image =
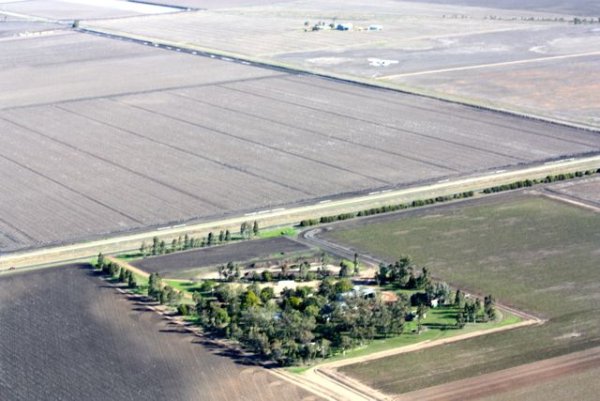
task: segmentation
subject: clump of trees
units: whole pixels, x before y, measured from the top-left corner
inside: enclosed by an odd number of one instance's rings
[[[497,319],[497,312],[495,306],[495,301],[492,295],[485,295],[483,305],[479,298],[474,299],[466,299],[465,294],[458,289],[455,294],[454,305],[458,310],[456,318],[456,324],[458,328],[463,328],[466,323],[472,323],[493,321]]]
[[[149,276],[148,283],[148,296],[158,302],[162,305],[175,305],[181,302],[182,297],[181,293],[170,286],[163,283],[162,279],[158,273],[153,273]]]
[[[431,280],[428,269],[422,266],[420,274],[416,274],[417,269],[414,263],[409,256],[403,256],[392,264],[380,264],[378,273],[376,275],[376,280],[380,285],[393,284],[396,288],[414,290],[425,289],[431,282]]]
[[[326,357],[336,352],[341,352],[374,339],[402,333],[407,309],[406,299],[402,298],[390,304],[375,298],[367,299],[357,296],[342,296],[353,288],[348,278],[337,280],[330,277],[323,280],[318,289],[303,287],[284,290],[280,297],[275,299],[272,287],[260,288],[256,283],[244,288],[226,283],[218,284],[211,292],[196,296],[196,312],[200,323],[207,331],[239,341],[244,347],[266,358],[270,358],[284,366]]]

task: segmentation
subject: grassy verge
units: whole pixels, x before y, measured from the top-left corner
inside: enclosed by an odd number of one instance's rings
[[[280,227],[282,228],[277,228],[259,231],[258,238],[264,239],[267,238],[271,238],[283,236],[288,236],[292,237],[297,234],[297,230],[293,227]]]

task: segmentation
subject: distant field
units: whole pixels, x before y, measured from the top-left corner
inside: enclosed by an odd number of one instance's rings
[[[600,178],[591,178],[593,179],[580,180],[562,183],[550,186],[546,189],[551,193],[565,195],[569,198],[582,201],[600,207]]]
[[[45,31],[48,31],[60,29],[64,29],[64,27],[57,24],[34,22],[24,20],[12,17],[8,17],[2,21],[0,16],[0,39],[8,37],[31,35],[38,35]]]
[[[144,2],[165,5],[203,9],[214,9],[238,7],[261,5],[291,2],[295,0],[144,0]]]
[[[131,263],[135,266],[149,273],[158,272],[162,277],[190,278],[197,274],[199,268],[214,266],[231,262],[242,262],[256,260],[265,260],[283,257],[287,254],[292,254],[311,250],[307,246],[284,237],[246,241],[219,246],[210,247],[143,259]]]
[[[562,157],[600,151],[600,140],[597,134],[478,110],[399,93],[284,72],[77,33],[62,33],[43,37],[4,41],[0,69],[0,185],[5,189],[0,195],[0,250],[8,251],[93,238],[115,233],[254,212],[320,201],[343,194],[349,195],[490,171]]]
[[[339,74],[348,77],[371,80],[379,84],[482,105],[592,126],[600,127],[598,103],[595,96],[598,90],[597,58],[600,53],[600,31],[597,23],[576,25],[571,22],[573,14],[597,17],[599,5],[591,1],[576,1],[540,0],[523,2],[513,1],[505,2],[478,0],[455,1],[438,0],[414,2],[390,1],[367,2],[359,0],[301,0],[293,2],[263,2],[243,7],[235,7],[182,14],[92,22],[90,26],[211,49],[217,52],[226,52],[253,59],[293,66],[325,74]],[[334,31],[304,32],[306,20],[310,27],[320,21],[328,23],[351,22],[356,29],[346,32]],[[524,64],[480,68],[484,65],[582,54],[589,54],[588,58],[577,57]],[[383,30],[376,32],[365,31],[372,24],[383,25]],[[469,68],[453,72],[445,70],[454,68]],[[403,76],[416,73],[424,76]]]
[[[28,273],[1,275],[0,282],[0,392],[2,401],[28,401],[33,400],[60,401],[124,401],[139,400],[158,401],[171,400],[178,401],[203,400],[209,401],[238,400],[272,401],[285,399],[292,401],[314,399],[310,394],[276,378],[260,368],[238,364],[231,358],[212,352],[193,337],[167,325],[155,313],[144,311],[96,277],[85,266],[69,266]]]
[[[114,0],[30,0],[24,1],[0,1],[0,16],[2,11],[37,17],[46,18],[56,20],[90,19],[101,18],[114,18],[148,14],[155,14],[173,12],[177,10],[163,7],[133,2]]]
[[[596,55],[543,61],[530,63],[487,67],[473,70],[461,70],[420,75],[399,76],[392,81],[439,94],[448,94],[464,100],[471,101],[475,99],[481,104],[497,108],[510,109],[523,113],[542,115],[568,122],[581,123],[592,126],[600,127],[600,104],[597,100],[597,94],[600,89],[600,72],[597,66],[600,62],[600,51]],[[566,98],[568,105],[564,106]]]
[[[593,16],[600,14],[600,4],[592,0],[530,0],[526,1],[516,0],[504,0],[500,1],[496,0],[412,0],[421,3],[452,5],[460,5],[476,7],[482,7],[499,8],[513,10],[538,11],[563,13],[576,15]]]
[[[595,368],[574,374],[568,375],[558,378],[553,378],[551,381],[513,390],[493,396],[482,398],[481,401],[510,401],[517,400],[540,401],[588,400],[596,399],[600,391],[600,382],[597,377],[600,377],[600,368]]]
[[[545,325],[489,335],[457,343],[342,368],[344,372],[388,393],[401,393],[486,373],[591,347],[600,344],[600,269],[600,214],[537,196],[503,195],[483,200],[434,208],[407,215],[387,216],[340,225],[327,234],[328,238],[353,247],[360,253],[368,253],[392,260],[403,254],[411,254],[418,264],[426,264],[436,276],[466,290],[493,295],[501,302],[529,311],[549,320]]]

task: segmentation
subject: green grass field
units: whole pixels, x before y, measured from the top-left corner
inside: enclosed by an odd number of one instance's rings
[[[329,238],[392,261],[403,254],[410,254],[419,265],[427,265],[435,276],[461,288],[485,294],[491,293],[501,302],[535,313],[549,321],[543,325],[493,334],[435,348],[341,368],[344,372],[386,392],[400,393],[477,375],[594,346],[600,345],[600,214],[540,197],[508,194],[482,200],[465,205],[457,204],[427,210],[404,217],[399,215],[377,220],[370,224],[359,221],[350,222],[330,232]]]

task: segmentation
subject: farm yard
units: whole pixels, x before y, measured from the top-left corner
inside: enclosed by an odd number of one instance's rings
[[[596,20],[598,7],[588,2],[528,2],[513,8],[491,2],[471,1],[466,4],[432,4],[425,2],[385,1],[381,2],[304,0],[300,1],[206,10],[174,15],[159,15],[150,17],[91,21],[86,27],[112,33],[145,37],[149,40],[166,41],[279,65],[370,82],[376,84],[474,104],[600,128],[596,98],[598,73],[593,67],[600,52],[600,31]],[[325,25],[350,22],[355,28],[345,32],[320,28],[313,33],[312,27],[320,23]],[[575,24],[573,14],[593,19],[593,23]],[[375,32],[367,30],[374,23],[384,28]],[[531,73],[534,85],[527,79]]]
[[[2,43],[6,57],[0,60],[0,133],[3,143],[0,153],[0,182],[5,190],[0,197],[0,250],[9,251],[95,238],[114,233],[287,206],[380,189],[422,183],[571,156],[598,153],[600,141],[596,134],[403,94],[191,55],[78,33],[63,33]]]
[[[192,278],[197,274],[209,267],[214,267],[221,264],[257,261],[265,261],[283,258],[312,251],[309,247],[299,242],[283,237],[278,237],[269,239],[245,241],[226,245],[210,247],[167,255],[148,258],[132,262],[133,265],[149,273],[159,273],[162,277],[171,278]]]
[[[306,401],[318,399],[305,391],[278,379],[263,369],[255,366],[239,364],[203,345],[201,340],[168,325],[155,313],[146,311],[92,274],[88,266],[72,265],[53,269],[16,274],[5,274],[0,277],[0,391],[3,401],[52,400],[75,401],[84,400],[165,400],[186,401],[194,399],[222,401],[254,400],[267,401],[274,400]]]
[[[337,225],[325,235],[329,239],[354,248],[359,253],[376,255],[391,261],[403,254],[409,254],[419,263],[428,266],[437,276],[466,291],[482,294],[492,293],[500,303],[533,313],[547,320],[544,324],[480,337],[437,347],[343,367],[342,372],[386,393],[399,394],[497,371],[598,346],[600,328],[598,290],[600,256],[598,252],[600,217],[598,213],[539,196],[516,194],[506,194],[408,213],[376,217]]]

